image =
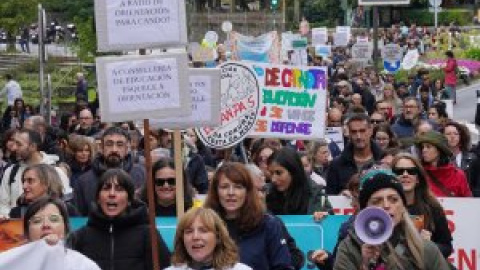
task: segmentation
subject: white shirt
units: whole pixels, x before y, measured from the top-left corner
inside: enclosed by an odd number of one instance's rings
[[[22,98],[22,91],[20,86],[19,83],[13,80],[11,80],[7,82],[5,86],[0,93],[0,95],[3,95],[5,92],[7,95],[7,101],[8,105],[14,105],[14,102],[16,98]]]

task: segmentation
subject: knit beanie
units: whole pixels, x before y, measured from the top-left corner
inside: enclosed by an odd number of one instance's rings
[[[390,188],[394,189],[400,196],[405,206],[407,205],[406,197],[403,188],[402,184],[397,180],[397,176],[389,170],[382,169],[380,170],[373,170],[366,173],[360,180],[360,184],[359,201],[360,209],[364,209],[367,205],[368,201],[373,194],[381,189]]]
[[[428,143],[434,146],[442,153],[447,157],[451,157],[453,154],[448,145],[448,141],[444,135],[436,131],[428,131],[422,135],[418,136],[415,141],[416,146],[421,148],[421,144],[426,143]]]

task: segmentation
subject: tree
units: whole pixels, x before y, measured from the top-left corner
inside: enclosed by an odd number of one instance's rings
[[[8,34],[8,44],[7,51],[15,51],[15,35],[19,34],[19,29],[22,27],[28,26],[32,23],[36,22],[37,12],[38,0],[2,0],[0,3],[0,28],[3,28]]]

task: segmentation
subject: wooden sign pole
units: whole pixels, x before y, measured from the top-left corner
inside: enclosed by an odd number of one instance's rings
[[[183,215],[185,210],[184,205],[184,182],[182,154],[182,139],[180,130],[175,129],[173,134],[174,138],[173,137],[174,147],[174,157],[176,180],[176,197],[177,215],[177,219],[180,219]]]
[[[155,211],[154,186],[152,176],[152,164],[151,149],[149,137],[150,137],[150,133],[149,120],[144,118],[144,142],[145,158],[147,188],[148,205],[149,219],[150,227],[149,227],[151,242],[152,249],[153,269],[156,270],[160,270],[159,264],[159,260],[157,235],[156,220],[155,222],[156,215]]]

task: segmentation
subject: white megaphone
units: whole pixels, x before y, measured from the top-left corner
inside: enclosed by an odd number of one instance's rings
[[[381,208],[377,207],[368,207],[363,210],[357,214],[354,224],[354,229],[356,234],[364,243],[372,245],[379,245],[383,243],[389,239],[393,231],[393,220],[387,212]]]

